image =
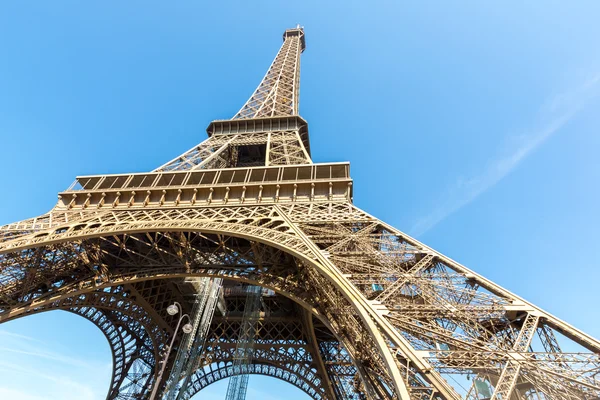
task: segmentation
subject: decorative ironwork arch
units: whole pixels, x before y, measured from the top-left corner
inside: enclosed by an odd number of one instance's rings
[[[17,315],[1,322],[6,322],[40,313],[60,310],[69,312],[79,316],[91,322],[101,331],[107,340],[113,361],[113,368],[107,396],[107,399],[120,399],[124,394],[122,389],[125,384],[131,386],[140,385],[139,389],[146,391],[153,380],[153,371],[161,346],[164,342],[167,332],[153,323],[152,318],[145,309],[128,296],[122,286],[110,286],[91,292],[74,294],[73,296],[44,304],[23,314]],[[133,376],[132,367],[136,362],[143,362],[147,370],[145,376]],[[124,388],[130,392],[136,388]]]
[[[301,390],[315,400],[323,399],[323,395],[318,388],[313,385],[306,379],[296,371],[264,363],[253,363],[248,365],[244,372],[245,374],[256,375],[262,375],[281,380],[294,386]],[[207,373],[195,374],[193,383],[189,391],[185,393],[184,399],[188,400],[209,386],[221,380],[229,378],[236,375],[230,363],[219,362],[210,365],[210,371]]]
[[[378,393],[408,393],[398,365],[389,347],[389,338],[384,338],[374,319],[382,319],[381,315],[375,313],[365,299],[320,252],[317,247],[300,234],[296,227],[285,217],[285,213],[271,207],[259,206],[255,207],[237,208],[230,207],[177,210],[123,211],[111,212],[82,221],[25,236],[0,244],[0,253],[30,249],[44,244],[55,245],[67,242],[83,242],[84,240],[118,235],[154,232],[198,232],[232,236],[265,244],[290,254],[310,267],[307,272],[312,280],[323,279],[332,287],[328,294],[321,292],[323,298],[335,292],[338,298],[328,300],[338,303],[336,307],[354,311],[354,317],[349,314],[344,315],[345,321],[341,321],[341,315],[336,314],[330,305],[322,309],[328,313],[318,315],[331,324],[332,331],[339,335],[351,354],[355,354],[369,363],[367,368],[374,368],[377,372],[368,374],[375,380],[364,382],[367,387],[378,386]],[[300,288],[303,293],[315,297],[306,303],[319,304],[322,298],[317,289],[311,294]],[[278,276],[276,280],[284,283],[292,293],[299,290],[298,281],[293,289],[288,282]],[[358,334],[363,340],[358,343],[359,350],[350,339]],[[83,285],[92,288],[96,283],[89,278]],[[355,323],[347,324],[348,317],[354,318]]]
[[[261,84],[233,120],[212,122],[207,129],[209,138],[151,173],[78,177],[75,185],[60,194],[56,206],[48,214],[0,227],[0,322],[71,297],[130,282],[161,282],[153,280],[176,276],[211,276],[212,259],[201,262],[190,256],[190,232],[203,232],[218,243],[235,237],[237,241],[220,261],[240,259],[241,240],[277,249],[296,260],[296,270],[263,267],[261,262],[220,271],[219,276],[269,287],[296,299],[328,325],[349,351],[363,386],[355,391],[368,398],[457,400],[462,397],[448,379],[452,374],[477,375],[466,397],[477,398],[477,381],[493,388],[492,398],[524,398],[532,389],[546,398],[568,399],[599,398],[600,388],[596,372],[600,366],[599,341],[354,206],[349,163],[312,164],[306,122],[298,116],[299,60],[305,45],[303,28],[297,27],[284,32],[284,43]],[[138,260],[140,247],[148,256],[139,268],[108,268],[105,258]],[[346,382],[330,384],[327,398],[343,398]],[[148,306],[154,312],[163,308],[165,299]],[[581,349],[576,353],[563,352],[562,347]],[[329,364],[349,364],[336,359]],[[102,244],[113,246],[107,253]]]

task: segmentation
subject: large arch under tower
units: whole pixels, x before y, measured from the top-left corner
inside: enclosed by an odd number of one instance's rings
[[[148,399],[154,387],[162,399],[175,386],[178,400],[189,399],[211,383],[240,374],[263,374],[291,383],[315,399],[523,400],[538,399],[600,399],[600,342],[541,309],[356,207],[353,203],[353,186],[348,163],[312,163],[307,123],[299,115],[300,56],[306,47],[303,27],[285,31],[282,46],[256,91],[231,120],[210,122],[206,140],[153,171],[146,173],[82,176],[59,196],[57,204],[48,214],[0,227],[0,323],[53,309],[69,310],[91,321],[105,333],[113,353],[113,375],[106,399]],[[211,310],[202,341],[194,341],[197,357],[186,362],[188,369],[176,368],[178,352],[165,350],[172,339],[176,348],[185,344],[185,334],[175,329],[179,318],[166,312],[169,305],[179,303],[183,313],[192,314],[202,295],[195,283],[198,278],[219,279],[217,306]],[[261,300],[254,314],[251,349],[241,368],[236,367],[237,345],[243,336],[245,298],[254,289]],[[159,365],[165,364],[165,375],[160,380]],[[463,390],[456,377],[468,386]]]

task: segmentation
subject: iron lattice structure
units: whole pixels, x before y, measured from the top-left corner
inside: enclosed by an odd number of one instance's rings
[[[315,164],[311,160],[307,124],[298,114],[300,56],[306,45],[301,27],[285,31],[281,49],[258,88],[232,120],[211,122],[207,140],[152,172],[78,177],[74,185],[60,194],[58,202],[48,214],[0,227],[0,323],[47,310],[71,310],[96,324],[105,334],[113,352],[114,370],[107,399],[146,399],[156,379],[158,363],[177,321],[164,310],[176,300],[190,313],[197,295],[189,278],[205,277],[223,279],[221,298],[195,363],[188,367],[188,382],[177,399],[188,399],[210,384],[240,372],[233,367],[248,285],[260,286],[261,305],[254,324],[253,351],[244,372],[273,376],[295,385],[315,399],[600,399],[600,342],[353,205],[348,163]],[[174,368],[176,350],[167,361],[167,372]]]

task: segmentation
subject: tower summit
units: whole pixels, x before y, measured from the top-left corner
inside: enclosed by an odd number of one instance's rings
[[[79,176],[71,187],[60,193],[57,204],[44,215],[0,227],[0,323],[44,311],[62,309],[81,315],[104,331],[113,353],[113,373],[107,399],[188,399],[218,379],[261,374],[285,380],[315,399],[523,400],[600,398],[600,342],[592,337],[356,207],[353,203],[349,163],[312,163],[306,123],[298,114],[300,57],[305,47],[304,30],[299,26],[284,32],[282,45],[261,83],[233,119],[209,123],[207,140],[151,172],[110,175]],[[241,378],[227,397],[239,399],[249,381]]]
[[[299,27],[287,30],[283,35],[283,44],[266,74],[252,95],[231,120],[213,121],[207,129],[209,139],[159,168],[155,171],[179,171],[193,169],[206,169],[265,166],[311,164],[307,123],[299,115],[300,56],[305,48],[304,30]]]
[[[305,38],[303,28],[287,29],[283,35],[283,44],[264,78],[250,98],[233,119],[242,119],[279,116],[290,116],[299,115],[298,109],[300,70],[300,54],[305,50]]]

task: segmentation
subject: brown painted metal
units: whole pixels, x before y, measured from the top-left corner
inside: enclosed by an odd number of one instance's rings
[[[157,361],[173,333],[176,320],[165,309],[176,300],[189,312],[194,292],[186,277],[223,277],[225,313],[214,316],[203,355],[182,398],[188,398],[217,380],[228,377],[243,310],[243,284],[260,285],[264,289],[251,372],[276,377],[299,387],[315,399],[483,399],[488,391],[494,399],[599,399],[600,342],[352,205],[352,182],[347,163],[315,164],[311,161],[307,124],[298,114],[300,55],[305,47],[304,30],[298,27],[285,32],[283,45],[257,90],[232,120],[211,122],[208,139],[154,171],[148,173],[78,177],[73,186],[60,194],[58,204],[47,214],[0,227],[0,322],[54,309],[70,310],[92,321],[105,333],[113,352],[114,372],[107,399],[147,398],[156,377]],[[175,359],[167,359],[167,371]]]

